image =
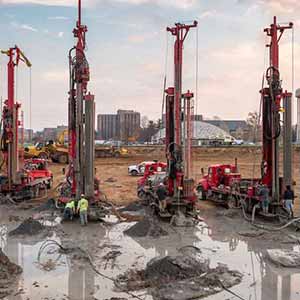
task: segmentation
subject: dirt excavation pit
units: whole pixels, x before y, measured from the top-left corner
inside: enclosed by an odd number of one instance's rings
[[[24,220],[17,228],[9,232],[8,236],[18,236],[23,235],[32,236],[37,235],[46,229],[47,228],[38,221],[31,218],[27,218],[29,219]]]
[[[124,235],[125,234],[131,237],[154,237],[167,236],[168,232],[163,229],[155,218],[145,217],[145,218],[138,222],[134,225],[128,229],[124,231]]]
[[[16,283],[18,275],[22,274],[22,268],[19,266],[11,262],[8,258],[3,252],[1,248],[0,249],[0,299],[4,298],[10,294],[14,291],[14,287],[11,286],[15,283]]]
[[[226,265],[219,265],[215,268],[209,268],[209,259],[204,259],[199,256],[191,256],[181,255],[179,256],[168,256],[161,258],[154,258],[148,263],[145,270],[135,271],[137,270],[131,270],[124,274],[118,277],[118,287],[123,291],[135,291],[147,288],[155,300],[183,300],[194,299],[208,296],[229,288],[240,283],[242,279],[241,272],[229,270]]]

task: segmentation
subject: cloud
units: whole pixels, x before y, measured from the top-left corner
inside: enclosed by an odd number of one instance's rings
[[[161,71],[162,73],[163,68],[161,64],[157,63],[146,63],[148,64],[144,64],[143,67],[145,71],[150,73],[159,74]]]
[[[67,70],[55,70],[51,71],[48,71],[42,74],[42,78],[45,80],[52,82],[67,82],[68,78],[69,75]]]
[[[2,0],[1,4],[34,4],[52,6],[74,6],[76,5],[76,1],[74,0],[46,0],[48,1],[42,0]]]
[[[144,43],[146,40],[151,39],[155,37],[160,33],[156,31],[153,32],[149,34],[139,34],[129,35],[127,41],[128,39],[128,42],[136,44]]]
[[[20,24],[16,22],[11,22],[10,25],[18,29],[26,30],[29,31],[33,32],[37,32],[39,31],[35,28],[27,24]]]
[[[191,8],[199,2],[196,0],[171,0],[173,1],[167,0],[111,0],[111,2],[123,3],[128,4],[134,5],[153,4],[160,6],[175,7],[181,9],[186,9]],[[51,6],[77,6],[78,0],[0,0],[0,4],[31,4]],[[90,6],[94,4],[101,3],[103,0],[85,0],[83,3],[84,6]]]
[[[19,27],[25,30],[28,30],[33,32],[37,32],[38,30],[35,28],[31,26],[26,24],[23,24]]]
[[[131,35],[128,37],[128,41],[131,43],[142,43],[146,40],[146,36],[144,35]]]
[[[203,14],[202,12],[198,18],[199,19],[203,19],[207,18],[214,17],[218,14],[216,10],[206,10],[208,11],[204,11]]]
[[[62,38],[64,36],[64,32],[59,32],[57,36],[60,38]]]
[[[48,17],[48,20],[69,20],[69,18],[64,16],[54,16],[52,17]]]
[[[252,2],[252,7],[263,6],[269,10],[273,13],[278,14],[290,14],[300,9],[300,1],[296,0],[258,0],[253,3]]]
[[[151,3],[154,4],[161,6],[173,6],[173,7],[185,9],[193,7],[196,3],[197,5],[197,0],[171,0],[173,1],[167,0],[114,0],[115,2],[130,3],[128,4],[138,5]]]

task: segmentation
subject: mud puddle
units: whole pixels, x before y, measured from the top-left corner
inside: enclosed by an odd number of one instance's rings
[[[64,245],[72,243],[88,251],[93,260],[95,267],[104,275],[115,278],[129,269],[142,270],[153,257],[181,254],[180,248],[190,245],[200,248],[203,254],[209,258],[211,267],[217,267],[218,263],[226,264],[230,269],[237,270],[243,274],[243,281],[230,289],[244,299],[264,300],[268,299],[291,300],[300,300],[300,269],[290,269],[278,268],[269,261],[266,256],[267,249],[278,248],[300,251],[299,247],[295,244],[281,243],[280,238],[269,239],[264,236],[256,238],[252,238],[240,236],[236,231],[250,228],[238,219],[244,225],[237,224],[235,219],[224,226],[224,218],[219,220],[208,216],[205,223],[200,223],[196,228],[168,228],[169,235],[158,238],[134,238],[126,236],[122,233],[134,224],[123,223],[111,226],[106,226],[102,224],[91,224],[83,229],[77,224],[66,224],[50,238]],[[96,274],[86,261],[74,256],[59,253],[55,247],[50,248],[44,251],[41,260],[49,269],[43,267],[37,262],[38,252],[45,240],[33,240],[29,238],[15,239],[7,236],[9,224],[1,226],[1,246],[11,261],[21,266],[23,271],[17,286],[15,295],[7,296],[7,300],[19,300],[58,299],[87,300],[119,298],[132,299],[128,294],[114,291],[114,284],[109,279],[104,279]],[[225,290],[204,299],[213,300],[234,299],[236,298]],[[147,300],[154,299],[145,291],[139,291],[136,295],[143,295],[142,298]],[[117,254],[111,258],[113,253]]]

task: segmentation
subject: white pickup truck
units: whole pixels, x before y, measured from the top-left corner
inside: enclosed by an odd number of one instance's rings
[[[128,167],[128,174],[132,176],[141,176],[143,175],[145,170],[145,165],[147,164],[151,164],[155,162],[153,161],[144,161],[137,165],[132,165]]]

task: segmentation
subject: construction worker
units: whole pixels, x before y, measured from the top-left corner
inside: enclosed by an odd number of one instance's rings
[[[160,183],[156,191],[157,196],[159,203],[159,208],[161,212],[163,212],[165,211],[167,206],[167,202],[166,197],[167,199],[167,193],[165,185],[162,183]]]
[[[290,185],[287,185],[283,195],[284,202],[284,206],[288,212],[289,213],[289,217],[292,218],[293,216],[293,208],[295,195],[294,197],[294,191],[292,190]]]
[[[269,188],[264,183],[261,188],[259,194],[262,205],[263,212],[266,214],[268,214],[269,210]]]
[[[87,225],[88,222],[87,219],[88,208],[89,204],[87,199],[86,199],[84,194],[82,194],[77,206],[77,213],[79,213],[80,217],[80,221],[82,226]]]
[[[75,202],[72,198],[66,205],[64,209],[63,218],[63,220],[73,220],[73,217],[75,213]]]

